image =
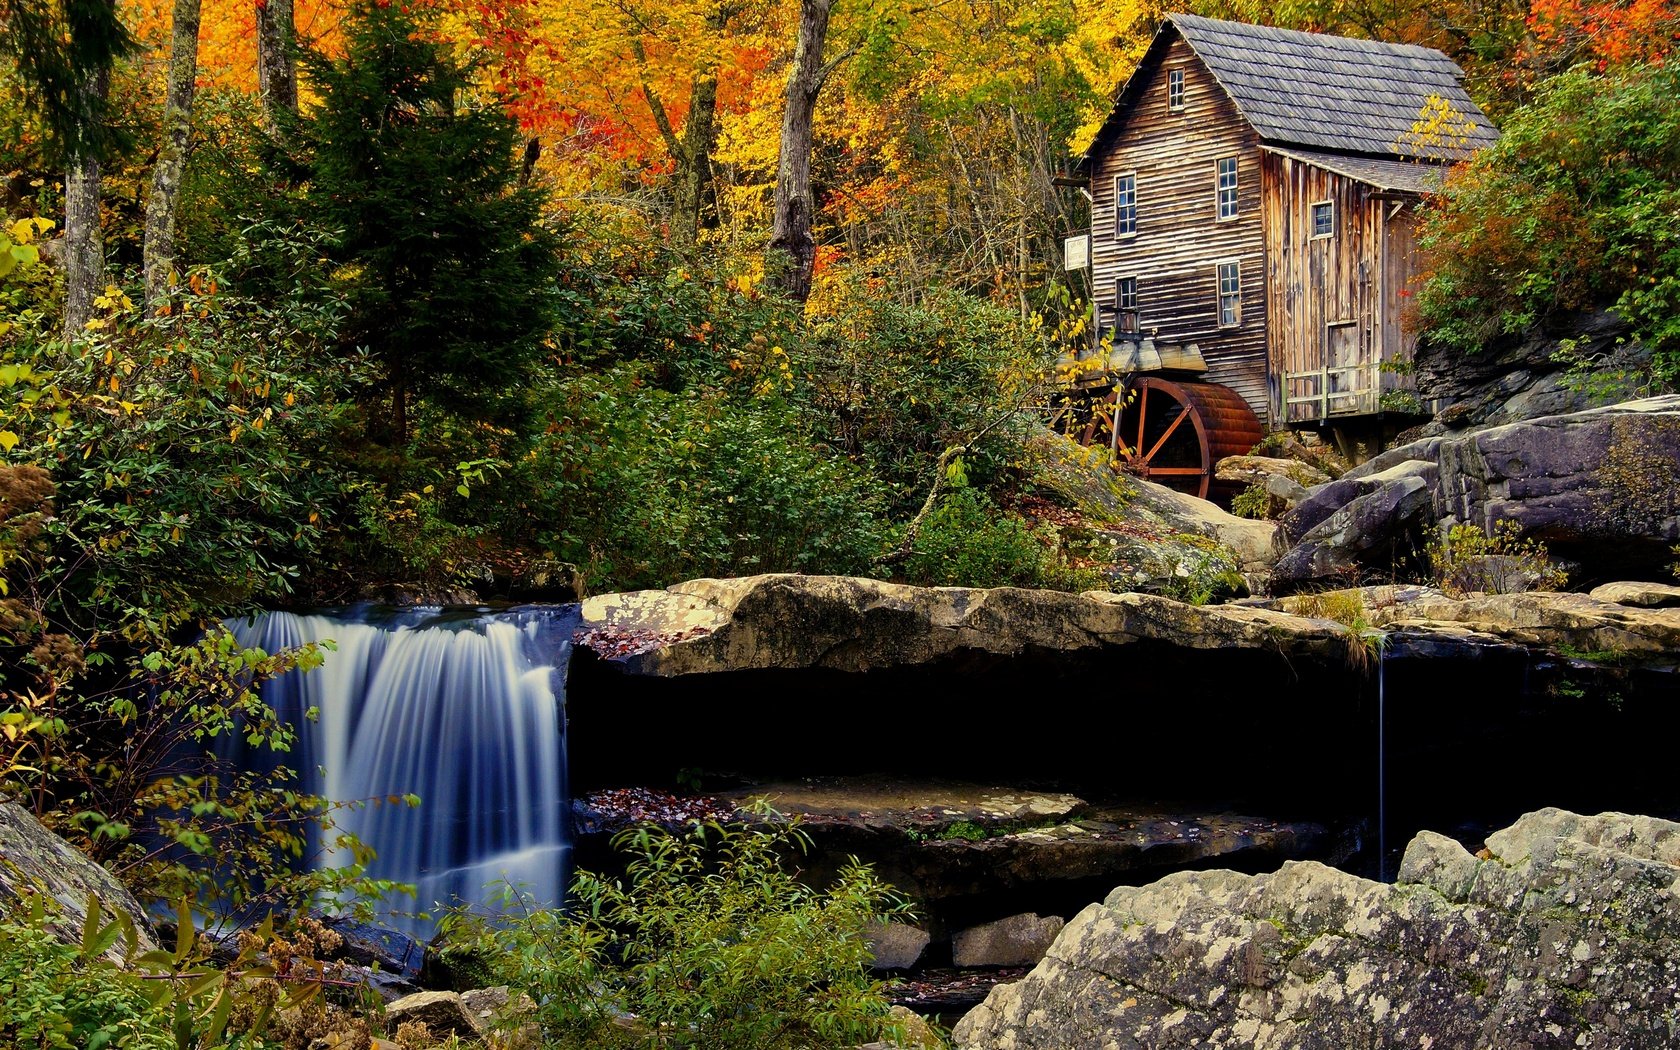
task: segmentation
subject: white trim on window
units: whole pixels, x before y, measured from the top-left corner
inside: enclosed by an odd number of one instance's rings
[[[1168,106],[1169,112],[1183,112],[1185,108],[1185,72],[1183,67],[1170,67],[1168,71]]]
[[[1220,220],[1235,219],[1238,215],[1239,197],[1238,174],[1238,157],[1223,157],[1216,160],[1216,217]]]
[[[1241,280],[1240,260],[1223,260],[1216,263],[1216,316],[1218,327],[1223,328],[1241,327],[1242,321]]]
[[[1312,202],[1309,206],[1309,219],[1310,239],[1326,239],[1334,237],[1336,232],[1335,209],[1335,203],[1333,199]],[[1321,208],[1328,209],[1329,225],[1327,229],[1320,233],[1319,226],[1319,212]]]
[[[1138,197],[1136,172],[1127,172],[1114,175],[1114,184],[1115,234],[1117,238],[1128,238],[1136,235],[1138,223],[1137,204]]]

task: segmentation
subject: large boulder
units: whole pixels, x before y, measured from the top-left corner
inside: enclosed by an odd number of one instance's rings
[[[1393,576],[1395,541],[1415,526],[1417,502],[1426,493],[1428,528],[1443,533],[1457,524],[1475,525],[1490,536],[1501,522],[1513,522],[1526,535],[1545,542],[1556,556],[1575,565],[1582,580],[1668,578],[1674,543],[1680,539],[1680,395],[1669,395],[1447,436],[1432,437],[1385,452],[1336,481],[1317,488],[1284,519],[1284,531],[1296,546],[1282,557],[1273,584],[1287,590],[1325,575],[1320,569],[1383,577]],[[1347,537],[1362,535],[1363,548],[1327,546],[1322,527]],[[1401,492],[1398,487],[1415,489],[1415,477],[1428,486],[1423,494]],[[1375,495],[1356,512],[1348,508]]]
[[[0,800],[0,910],[9,910],[11,903],[26,895],[46,895],[56,912],[51,920],[51,929],[68,943],[80,943],[90,897],[98,898],[100,910],[107,915],[119,911],[127,915],[137,929],[139,951],[147,951],[156,947],[145,912],[133,895],[111,873],[44,827],[29,811],[14,803]],[[121,962],[126,947],[120,941],[107,953],[113,961]]]
[[[1486,851],[1475,856],[1451,839],[1425,831],[1407,848],[1398,883],[1387,886],[1311,862],[1287,864],[1275,874],[1247,876],[1225,871],[1184,872],[1143,887],[1122,887],[1075,917],[1028,979],[998,988],[953,1030],[963,1050],[1063,1050],[1068,1047],[1288,1047],[1294,1050],[1344,1050],[1349,1047],[1433,1047],[1437,1050],[1615,1050],[1672,1045],[1680,988],[1673,961],[1680,949],[1680,824],[1615,813],[1587,817],[1553,809],[1530,814],[1488,839]]]
[[[952,938],[952,962],[959,967],[1003,967],[1033,965],[1040,961],[1065,925],[1061,917],[1025,913],[1011,916],[960,931]]]
[[[1418,562],[1425,534],[1432,521],[1433,501],[1430,484],[1436,473],[1434,465],[1419,461],[1408,461],[1368,478],[1333,482],[1335,486],[1370,484],[1366,491],[1309,528],[1273,568],[1271,584],[1274,591],[1290,591],[1309,583],[1330,580],[1356,581],[1366,565],[1395,565]],[[1310,499],[1299,504],[1290,517],[1299,521]]]

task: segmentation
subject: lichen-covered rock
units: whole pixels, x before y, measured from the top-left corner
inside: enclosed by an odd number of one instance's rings
[[[1011,588],[976,589],[916,587],[863,578],[777,574],[742,578],[693,580],[662,590],[603,595],[586,601],[581,608],[583,645],[596,633],[612,630],[634,632],[647,642],[639,651],[617,654],[632,673],[663,676],[768,668],[787,669],[816,668],[854,672],[925,664],[965,650],[1010,656],[1028,651],[1069,652],[1157,640],[1190,649],[1252,649],[1295,656],[1331,656],[1346,650],[1338,628],[1271,610],[1234,605],[1193,606],[1158,596],[1095,591],[1082,594]]]
[[[1075,917],[1028,979],[995,989],[952,1033],[963,1050],[1062,1050],[1069,1047],[1338,1049],[1424,1046],[1436,1050],[1623,1050],[1672,1046],[1680,1019],[1680,823],[1612,813],[1589,817],[1545,809],[1490,837],[1480,857],[1442,836],[1422,833],[1408,847],[1397,884],[1387,886],[1311,862],[1287,864],[1275,874],[1248,876],[1222,871],[1180,873],[1144,887],[1122,887]]]
[[[423,1024],[436,1038],[446,1038],[453,1035],[465,1040],[477,1040],[481,1034],[480,1025],[465,1003],[461,994],[451,991],[424,991],[407,996],[387,1005],[385,1009],[386,1024],[393,1032],[403,1023]]]
[[[1254,455],[1225,457],[1215,465],[1215,478],[1220,481],[1244,485],[1265,484],[1270,477],[1282,477],[1293,481],[1300,486],[1309,487],[1331,481],[1330,475],[1317,467],[1298,460]]]
[[[105,914],[120,910],[134,922],[141,952],[156,948],[144,910],[130,892],[111,873],[44,827],[29,811],[13,803],[0,800],[0,910],[8,910],[9,904],[24,894],[44,893],[58,910],[51,923],[53,931],[69,943],[80,943],[90,895],[96,895]],[[126,947],[119,941],[107,955],[119,963]]]
[[[1665,608],[1680,607],[1680,587],[1664,584],[1633,582],[1614,582],[1598,586],[1589,592],[1589,596],[1597,600],[1622,605],[1649,608]]]

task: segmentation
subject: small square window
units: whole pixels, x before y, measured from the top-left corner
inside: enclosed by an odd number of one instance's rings
[[[1312,236],[1316,238],[1333,236],[1335,229],[1335,216],[1334,203],[1329,201],[1315,203],[1311,205]]]
[[[1135,173],[1115,176],[1115,192],[1116,232],[1117,236],[1129,236],[1135,234],[1137,229],[1137,191]]]
[[[1240,264],[1236,261],[1218,264],[1218,304],[1219,326],[1224,327],[1238,326],[1241,322],[1241,297]]]
[[[1236,158],[1220,158],[1217,162],[1217,215],[1219,219],[1227,219],[1236,217],[1238,212],[1238,163]]]
[[[1118,330],[1125,333],[1135,333],[1139,331],[1138,294],[1138,282],[1136,276],[1118,278],[1116,286],[1116,306],[1118,322]]]
[[[1180,68],[1173,68],[1168,71],[1168,94],[1169,110],[1175,112],[1183,110],[1185,105],[1185,77],[1184,70]]]

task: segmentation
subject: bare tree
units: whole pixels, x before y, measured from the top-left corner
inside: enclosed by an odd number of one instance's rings
[[[196,81],[201,0],[176,0],[173,15],[171,54],[163,119],[163,140],[158,158],[153,168],[145,220],[143,248],[144,292],[147,310],[154,310],[167,301],[175,259],[175,232],[178,201],[191,130],[191,117]]]

